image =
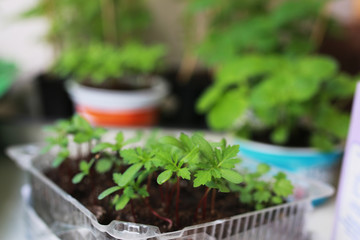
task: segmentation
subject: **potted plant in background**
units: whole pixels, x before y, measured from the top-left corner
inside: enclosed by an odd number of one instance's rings
[[[224,6],[219,6],[215,3],[204,5],[198,4],[202,1],[194,1],[193,9],[210,11],[214,25],[207,38],[200,46],[198,51],[204,62],[214,68],[215,83],[199,98],[197,106],[199,112],[206,113],[209,126],[218,130],[228,130],[241,137],[241,153],[247,157],[277,165],[292,171],[304,171],[311,176],[335,183],[335,177],[332,170],[336,167],[342,151],[340,147],[346,136],[349,117],[349,108],[355,85],[352,77],[339,73],[337,63],[329,57],[316,55],[315,51],[325,30],[323,10],[327,1],[295,1],[269,1],[267,5],[260,1],[230,1]],[[229,19],[237,19],[233,24],[225,25]],[[252,140],[246,142],[244,138]]]
[[[46,18],[49,25],[45,38],[53,48],[53,53],[55,61],[62,56],[64,49],[73,48],[76,46],[83,46],[94,42],[111,44],[116,46],[130,40],[140,40],[150,20],[150,16],[142,0],[126,1],[105,0],[97,1],[71,0],[61,1],[39,0],[35,6],[23,13],[21,17],[26,19],[28,18],[41,17]],[[49,118],[70,117],[73,113],[73,107],[65,88],[65,79],[59,76],[50,68],[47,73],[40,74],[35,80],[41,102],[44,117]]]
[[[159,65],[160,61],[165,54],[165,50],[162,45],[146,46],[136,42],[128,42],[120,47],[116,47],[112,45],[95,43],[87,46],[73,48],[63,52],[62,56],[58,60],[54,66],[53,71],[61,76],[65,76],[71,80],[68,84],[68,90],[76,106],[76,110],[93,124],[105,126],[145,126],[154,125],[157,120],[157,113],[160,103],[169,91],[166,83],[162,78],[151,76]]]

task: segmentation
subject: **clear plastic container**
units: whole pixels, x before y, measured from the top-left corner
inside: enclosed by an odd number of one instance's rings
[[[178,231],[161,233],[158,227],[154,226],[118,221],[113,221],[107,225],[100,225],[92,213],[75,199],[66,193],[42,174],[42,170],[50,167],[53,158],[52,154],[39,155],[40,145],[25,145],[8,148],[8,155],[22,168],[30,173],[30,179],[31,192],[30,204],[37,214],[55,234],[66,233],[62,239],[89,240],[110,240],[117,239],[126,240],[130,239],[139,240],[214,240],[219,239],[272,240],[304,239],[304,229],[307,213],[311,208],[311,201],[330,196],[333,192],[333,188],[326,184],[294,175],[289,177],[295,184],[294,195],[290,197],[288,203],[265,209],[197,225],[190,226]],[[253,168],[257,164],[247,161],[242,164],[249,168]]]

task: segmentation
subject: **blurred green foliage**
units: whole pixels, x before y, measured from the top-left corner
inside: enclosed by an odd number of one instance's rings
[[[16,72],[16,66],[12,63],[2,60],[0,60],[0,97],[8,90],[14,80],[14,79]]]
[[[270,140],[276,144],[286,144],[291,134],[299,129],[307,129],[311,134],[309,142],[312,146],[326,150],[331,149],[346,138],[349,118],[348,106],[355,88],[355,81],[348,75],[340,73],[336,62],[329,57],[316,55],[317,40],[316,36],[320,22],[324,20],[323,11],[328,0],[283,0],[279,1],[247,0],[240,1],[190,0],[188,11],[194,14],[205,10],[210,18],[210,28],[206,37],[197,50],[200,59],[207,65],[214,69],[215,82],[201,97],[197,104],[198,112],[207,114],[208,123],[213,129],[234,131],[245,137],[251,136],[253,132],[261,131],[270,132]]]
[[[165,55],[165,50],[162,45],[146,46],[136,42],[130,42],[120,47],[116,47],[108,44],[92,44],[86,46],[71,48],[63,52],[63,53],[55,65],[53,71],[62,76],[71,77],[78,81],[90,80],[94,85],[100,85],[106,81],[117,80],[122,77],[131,75],[144,74],[146,75],[154,72],[160,63],[160,59]]]
[[[307,129],[311,132],[311,144],[316,147],[324,149],[331,149],[334,145],[338,144],[346,138],[349,119],[349,112],[344,109],[344,105],[348,104],[353,95],[356,83],[353,78],[345,74],[339,73],[337,64],[329,58],[321,56],[311,56],[285,57],[281,55],[254,55],[247,55],[222,65],[216,73],[216,82],[202,95],[197,104],[197,110],[202,113],[206,113],[208,122],[211,127],[218,130],[237,130],[241,129],[240,133],[244,136],[249,136],[252,130],[271,130],[271,139],[274,144],[286,144],[291,132],[300,127]]]
[[[191,14],[196,14],[200,12],[206,12],[209,19],[209,25],[208,34],[198,48],[197,52],[201,60],[207,64],[212,66],[238,57],[239,56],[253,52],[266,54],[274,52],[289,55],[307,54],[314,50],[316,46],[316,42],[312,41],[312,36],[317,27],[316,22],[322,17],[321,13],[325,5],[328,0],[282,0],[278,1],[270,0],[244,0],[240,1],[236,0],[219,1],[213,0],[189,0],[189,5],[187,11]]]
[[[110,41],[115,44],[119,44],[131,39],[138,39],[150,21],[150,16],[144,4],[144,0],[93,0],[89,1],[85,0],[39,0],[37,5],[23,13],[22,17],[26,18],[39,17],[43,17],[47,18],[50,24],[47,39],[55,46],[61,48],[69,46],[85,44],[94,41]],[[108,39],[107,32],[112,35],[112,39]]]

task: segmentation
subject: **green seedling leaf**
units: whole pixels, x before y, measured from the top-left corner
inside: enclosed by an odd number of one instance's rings
[[[53,167],[57,168],[58,167],[63,163],[66,158],[59,156],[57,156],[53,162],[53,164],[52,162]]]
[[[231,145],[233,146],[225,147],[225,149],[223,151],[223,159],[231,159],[236,158],[239,152],[239,147],[241,146],[237,145]]]
[[[277,196],[274,196],[271,198],[271,202],[274,204],[281,204],[283,202],[282,198]]]
[[[253,197],[251,193],[245,190],[241,190],[240,193],[240,201],[243,203],[248,204],[252,203],[253,199]]]
[[[281,144],[285,143],[288,138],[289,134],[289,131],[287,127],[282,126],[277,128],[272,132],[271,137],[272,142],[279,144]]]
[[[194,183],[194,187],[199,187],[201,185],[206,185],[210,180],[211,182],[211,173],[209,171],[199,170],[195,175]]]
[[[137,131],[136,136],[132,138],[128,139],[124,141],[123,146],[130,144],[132,144],[140,141],[143,135],[144,134],[140,131]]]
[[[165,171],[160,174],[159,175],[157,179],[157,183],[160,185],[169,180],[171,177],[173,173],[173,171],[169,170],[167,170]]]
[[[120,173],[113,173],[113,180],[117,185],[121,185],[118,183],[120,182],[122,178],[122,174]]]
[[[138,193],[141,197],[145,198],[149,196],[149,194],[146,189],[146,186],[141,187],[138,191]]]
[[[75,184],[76,184],[80,183],[85,176],[86,176],[85,173],[79,172],[81,173],[76,174],[72,179],[72,183]]]
[[[255,205],[255,209],[257,210],[261,210],[265,208],[266,207],[262,204],[258,203]]]
[[[101,200],[111,194],[121,189],[122,188],[118,186],[114,186],[114,187],[109,188],[102,192],[98,197],[99,200]]]
[[[91,129],[92,128],[89,122],[79,115],[74,115],[72,119],[73,125],[78,128],[89,129]]]
[[[117,144],[122,145],[123,145],[124,139],[124,137],[123,132],[119,132],[119,134],[118,132],[115,138]]]
[[[113,161],[111,159],[105,158],[103,159],[101,159],[97,161],[95,167],[96,171],[100,173],[104,173],[109,171],[113,165]]]
[[[188,168],[181,168],[177,173],[178,176],[184,179],[190,180],[191,178],[191,174]]]
[[[57,156],[53,162],[53,167],[59,167],[69,155],[70,154],[69,150],[65,149],[64,149],[60,151]]]
[[[232,159],[227,159],[223,160],[220,164],[221,167],[224,168],[230,169],[234,168],[236,164],[240,163],[242,161],[238,158],[230,158]]]
[[[262,175],[268,173],[270,170],[271,169],[269,165],[262,163],[257,165],[257,169],[256,171],[260,174]]]
[[[192,137],[193,143],[199,146],[200,153],[206,158],[209,159],[213,159],[214,156],[212,155],[214,154],[213,149],[209,143],[209,142],[204,139],[200,134],[194,134]]]
[[[124,194],[117,200],[117,202],[115,204],[115,209],[118,211],[124,209],[126,205],[127,205],[130,200],[130,198]]]
[[[285,179],[283,179],[276,181],[274,184],[273,190],[277,195],[282,197],[286,197],[293,193],[294,186],[292,184],[289,180]]]
[[[273,177],[277,180],[286,179],[287,177],[287,175],[286,174],[282,172],[279,172]]]
[[[165,136],[161,138],[160,141],[162,143],[171,145],[183,150],[184,148],[183,144],[177,139],[175,137],[169,136]]]
[[[136,148],[136,149],[131,148],[129,149],[122,149],[120,152],[121,157],[123,157],[124,161],[128,163],[133,163],[138,161],[139,157],[138,150],[139,152],[140,148]]]
[[[215,178],[221,178],[222,175],[221,174],[220,170],[216,169],[211,169],[210,171],[212,176]]]
[[[241,174],[233,170],[225,169],[220,169],[221,174],[223,178],[233,183],[238,184],[242,182],[243,182],[243,178]]]
[[[135,197],[136,194],[135,193],[133,188],[131,187],[126,187],[123,192],[123,194],[130,198],[130,199],[134,197]]]
[[[271,197],[271,193],[268,191],[257,191],[254,195],[254,200],[258,203],[265,203],[269,201]]]
[[[181,159],[180,168],[184,163],[195,164],[198,160],[199,150],[198,148],[194,148],[193,150],[186,155]]]
[[[113,150],[114,146],[114,145],[110,143],[103,142],[98,144],[93,148],[92,148],[91,152],[94,153],[96,153],[104,150],[109,148]]]
[[[119,180],[118,185],[122,187],[127,185],[130,181],[132,181],[135,176],[139,170],[143,167],[143,164],[139,163],[131,166],[125,171],[121,177],[120,182]]]
[[[183,133],[181,133],[179,138],[180,140],[187,150],[193,149],[194,147],[194,145],[189,136]]]
[[[100,139],[102,135],[104,135],[107,131],[107,130],[103,128],[98,128],[98,127],[94,129],[93,133],[93,137],[96,139]]]
[[[87,173],[89,172],[90,164],[89,165],[86,161],[82,160],[79,165],[80,172],[81,171]]]
[[[54,146],[55,145],[48,145],[42,148],[40,153],[43,154],[44,154],[50,151]]]
[[[92,139],[92,135],[90,133],[86,133],[80,132],[81,133],[77,133],[74,137],[74,142],[79,143],[84,143],[88,142]]]

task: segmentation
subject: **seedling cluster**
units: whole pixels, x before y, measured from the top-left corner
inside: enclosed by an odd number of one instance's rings
[[[100,142],[101,136],[105,131],[102,129],[94,128],[78,115],[69,121],[61,121],[51,128],[56,135],[48,140],[49,144],[46,149],[56,146],[61,146],[58,155],[55,159],[53,164],[56,168],[65,161],[71,161],[67,147],[69,142],[68,137],[73,138],[76,143],[81,144],[85,142],[97,143],[96,145],[92,144],[91,152],[88,152],[88,156],[80,156],[87,160],[79,161],[79,172],[73,178],[73,183],[78,184],[85,178],[92,178],[92,167],[98,173],[102,174],[107,172],[112,174],[113,186],[105,190],[98,196],[99,201],[108,198],[116,211],[121,211],[129,205],[135,222],[137,220],[134,204],[144,204],[153,215],[167,223],[168,229],[182,224],[179,215],[182,189],[186,188],[201,192],[197,200],[198,204],[194,206],[193,219],[194,224],[205,219],[208,214],[213,215],[216,210],[217,193],[230,193],[238,195],[239,201],[246,205],[258,210],[284,202],[293,191],[293,186],[284,173],[278,173],[269,180],[265,180],[264,175],[270,171],[270,167],[265,164],[259,164],[255,172],[251,172],[244,170],[239,171],[234,169],[241,163],[238,154],[240,145],[229,145],[224,138],[218,142],[208,142],[199,132],[189,135],[181,133],[179,137],[169,136],[158,137],[154,135],[141,147],[133,145],[125,148],[125,146],[138,142],[141,138],[141,133],[130,139],[125,139],[123,133],[118,133],[113,142]],[[160,195],[162,212],[158,211],[152,204],[150,200],[152,194]],[[210,201],[210,207],[206,204]]]

